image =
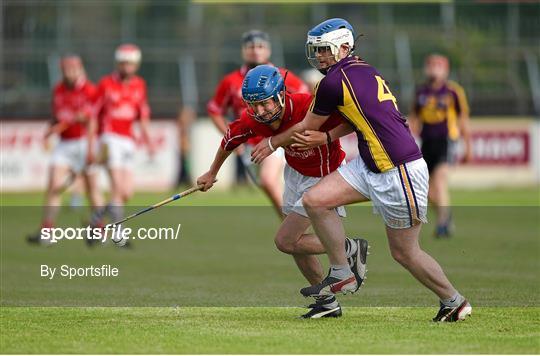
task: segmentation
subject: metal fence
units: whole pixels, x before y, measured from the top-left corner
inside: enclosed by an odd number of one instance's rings
[[[0,118],[42,118],[49,115],[50,89],[59,76],[57,60],[62,53],[75,52],[83,56],[90,78],[95,81],[113,69],[113,51],[118,44],[127,41],[137,43],[143,50],[142,76],[148,81],[151,106],[156,117],[174,117],[183,100],[196,100],[199,114],[205,114],[205,104],[222,76],[240,65],[240,35],[251,27],[268,31],[272,38],[274,64],[286,66],[297,73],[308,68],[304,53],[305,34],[310,27],[330,16],[347,18],[363,36],[359,42],[358,53],[381,71],[399,98],[402,112],[408,111],[414,86],[422,80],[422,68],[425,55],[434,51],[449,55],[452,65],[452,78],[464,85],[474,115],[539,115],[540,3],[518,3],[500,4],[460,2],[436,4],[290,4],[215,5],[177,1],[31,0],[0,0],[1,49],[0,62]],[[187,77],[196,80],[197,95],[188,95]]]

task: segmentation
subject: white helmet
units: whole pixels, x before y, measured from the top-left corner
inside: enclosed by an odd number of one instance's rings
[[[138,46],[131,44],[122,44],[116,49],[115,54],[115,62],[127,62],[140,63],[142,55],[141,56],[141,51]]]
[[[339,49],[342,44],[348,44],[351,48],[350,53],[352,53],[354,49],[354,29],[346,20],[339,18],[334,18],[325,21],[316,26],[309,31],[307,35],[306,48],[306,54],[309,64],[317,69],[321,70],[319,62],[317,59],[316,55],[320,47],[329,47],[336,61],[339,61]]]

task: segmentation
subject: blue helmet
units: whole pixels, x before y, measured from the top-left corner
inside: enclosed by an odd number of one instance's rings
[[[284,92],[285,90],[284,79],[281,75],[278,68],[270,65],[260,65],[247,72],[242,85],[242,95],[243,99],[248,105],[248,113],[252,115],[255,120],[266,124],[270,124],[279,118],[284,105]],[[267,118],[268,114],[260,115],[253,109],[255,105],[269,99],[274,99],[279,105],[270,113],[271,117]]]
[[[341,45],[348,44],[350,48],[350,53],[352,53],[354,49],[355,34],[352,25],[346,20],[339,18],[334,18],[325,21],[312,28],[307,34],[306,49],[306,55],[309,63],[317,69],[321,70],[319,62],[317,58],[317,54],[320,48],[329,48],[336,61],[339,61],[338,53]]]

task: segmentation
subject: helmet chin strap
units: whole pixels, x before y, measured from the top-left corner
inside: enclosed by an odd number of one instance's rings
[[[254,116],[257,121],[265,124],[269,125],[281,118],[281,116],[285,107],[285,87],[283,91],[282,90],[283,95],[282,96],[279,92],[277,95],[278,102],[280,109],[280,110],[276,112],[272,118],[267,120],[262,120],[258,119],[256,115]]]

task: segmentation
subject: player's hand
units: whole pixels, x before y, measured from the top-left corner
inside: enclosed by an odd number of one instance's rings
[[[473,157],[472,153],[472,149],[471,145],[465,145],[465,151],[464,155],[463,160],[464,163],[468,163],[472,161],[472,157]]]
[[[268,143],[269,137],[268,139],[264,139],[256,145],[252,151],[251,156],[251,161],[256,164],[260,164],[264,159],[273,153],[272,149],[269,147]]]
[[[326,132],[322,132],[313,130],[307,130],[302,133],[296,132],[292,138],[295,143],[290,146],[300,151],[310,150],[309,149],[323,145],[327,144],[327,137]]]
[[[89,166],[93,164],[96,160],[95,154],[91,151],[93,150],[89,150],[89,151],[86,156],[86,165]]]
[[[46,133],[43,138],[43,140],[42,142],[44,151],[49,152],[51,148],[50,136],[52,136],[48,133]]]
[[[213,185],[216,180],[216,175],[212,173],[210,171],[200,176],[197,180],[197,185],[203,185],[203,188],[201,189],[203,192],[209,190]]]
[[[85,123],[87,120],[87,116],[82,112],[78,112],[75,116],[74,121],[80,123]]]
[[[155,157],[157,149],[156,149],[155,145],[151,144],[148,144],[147,149],[148,155],[152,160]]]

